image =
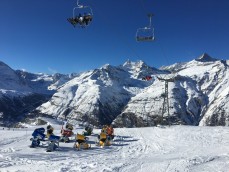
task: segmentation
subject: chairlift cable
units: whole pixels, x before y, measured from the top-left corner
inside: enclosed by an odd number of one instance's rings
[[[108,28],[110,29],[108,30],[110,30],[114,33],[115,33],[118,39],[123,41],[120,41],[126,43],[122,45],[127,46],[128,46],[129,51],[138,58],[141,56],[129,45],[129,44],[126,40],[125,38],[124,40],[124,36],[121,36],[122,34],[120,30],[118,29],[113,29],[112,25],[108,22],[106,22],[110,20],[106,17],[107,16],[101,14],[100,11],[101,10],[97,10],[96,14],[100,16],[100,17],[103,21],[103,24],[104,22],[107,28],[109,27],[107,26],[112,26]],[[96,9],[94,6],[93,8],[96,10]]]
[[[160,48],[162,52],[162,56],[163,56],[167,64],[169,64],[169,61],[164,49],[164,47],[160,44],[159,40],[157,43],[158,43]]]
[[[148,14],[146,11],[147,11],[146,6],[145,8],[144,0],[142,0],[141,3],[143,12],[145,13],[146,12],[146,14]]]
[[[152,16],[153,18],[154,14],[149,12],[148,11],[145,6],[144,1],[145,0],[142,0],[141,3],[142,5],[142,9],[145,14],[150,18],[150,25],[151,27]]]

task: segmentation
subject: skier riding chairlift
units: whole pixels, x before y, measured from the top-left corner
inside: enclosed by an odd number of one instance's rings
[[[78,23],[80,27],[84,28],[89,25],[92,20],[93,16],[93,14],[92,10],[89,6],[79,5],[79,0],[77,2],[77,6],[73,8],[73,17],[71,18],[66,19],[68,20],[75,28]],[[81,15],[81,13],[82,11],[84,15]],[[78,14],[77,16],[76,14],[76,10]]]

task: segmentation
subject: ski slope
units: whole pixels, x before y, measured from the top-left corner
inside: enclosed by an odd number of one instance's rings
[[[78,151],[73,149],[74,142],[66,143],[60,143],[60,149],[54,152],[46,152],[46,148],[47,144],[43,142],[42,147],[34,148],[29,148],[31,135],[34,129],[43,126],[31,127],[27,129],[0,129],[0,171],[3,172],[66,172],[224,172],[229,171],[229,127],[207,127],[185,126],[176,126],[137,128],[115,128],[116,137],[112,146],[103,148],[95,146],[94,142],[96,139],[96,134],[100,133],[100,129],[94,129],[94,135],[90,136],[91,149]],[[61,125],[53,124],[54,128],[54,134],[59,135],[61,127]],[[83,128],[75,126],[74,133],[82,133]]]

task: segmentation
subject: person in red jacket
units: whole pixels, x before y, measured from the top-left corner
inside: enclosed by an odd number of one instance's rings
[[[114,130],[112,126],[113,125],[109,125],[106,130],[107,135],[112,139],[114,138]]]

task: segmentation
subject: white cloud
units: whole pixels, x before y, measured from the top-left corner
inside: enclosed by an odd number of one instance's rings
[[[50,71],[52,73],[58,73],[57,70],[53,69],[49,67],[48,66],[48,71]]]

